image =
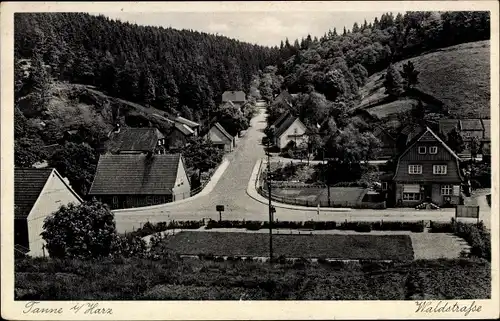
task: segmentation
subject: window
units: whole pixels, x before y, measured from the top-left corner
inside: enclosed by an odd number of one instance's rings
[[[403,200],[410,201],[419,201],[421,198],[421,194],[419,193],[403,193]]]
[[[447,195],[452,195],[452,191],[453,189],[452,185],[442,185],[441,188],[441,194],[444,195],[449,196]]]
[[[447,165],[433,165],[433,174],[438,175],[443,175],[447,174]]]
[[[388,188],[388,183],[386,182],[382,182],[382,190],[387,190]]]
[[[426,154],[426,146],[419,146],[418,149],[418,153],[421,154]]]
[[[422,165],[409,165],[409,171],[408,169],[409,174],[422,174]]]
[[[429,148],[429,153],[432,154],[437,154],[437,150],[438,150],[437,146],[433,146]]]

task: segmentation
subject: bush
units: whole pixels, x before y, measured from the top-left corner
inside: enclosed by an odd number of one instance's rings
[[[454,229],[453,222],[451,223],[442,223],[431,221],[430,224],[430,228],[429,232],[434,233],[454,233]]]
[[[370,223],[358,222],[354,230],[357,232],[371,232],[371,225]]]
[[[109,256],[113,250],[113,244],[117,237],[114,216],[106,205],[93,200],[77,205],[72,203],[62,206],[54,213],[46,218],[43,227],[44,231],[41,234],[47,245],[48,252],[51,257],[62,258],[92,258]]]

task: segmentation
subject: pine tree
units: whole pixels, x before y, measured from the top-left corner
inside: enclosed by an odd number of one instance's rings
[[[455,128],[453,128],[451,132],[448,134],[446,143],[451,149],[457,153],[461,153],[464,149],[465,145],[464,140],[462,136],[459,131]]]
[[[51,79],[46,69],[46,67],[40,55],[36,55],[33,60],[30,74],[29,79],[29,87],[31,88],[32,94],[33,104],[37,110],[44,110],[49,100],[50,96]]]
[[[402,76],[405,82],[405,86],[407,90],[418,84],[418,79],[419,71],[415,70],[413,63],[409,60],[407,63],[403,65],[403,68],[401,72],[401,76]]]
[[[404,92],[403,83],[403,79],[401,75],[397,69],[391,64],[387,69],[385,80],[383,84],[386,89],[386,93],[391,96],[395,97],[399,97]]]

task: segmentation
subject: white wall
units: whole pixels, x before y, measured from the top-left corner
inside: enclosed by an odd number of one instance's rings
[[[61,205],[66,205],[70,203],[80,204],[80,200],[72,193],[58,176],[53,172],[49,178],[45,187],[35,204],[27,219],[28,225],[28,234],[30,251],[29,255],[34,256],[43,256],[42,245],[45,243],[40,234],[43,230],[44,219],[51,214],[59,209]],[[45,254],[48,255],[47,251]]]
[[[280,149],[285,148],[287,144],[291,141],[296,141],[297,145],[297,146],[301,144],[301,142],[307,142],[307,137],[305,136],[290,139],[288,136],[291,135],[295,135],[293,130],[297,129],[297,135],[301,135],[305,134],[306,129],[301,123],[298,119],[280,136],[280,137],[277,141],[277,147],[282,148]]]
[[[189,179],[185,170],[182,160],[180,158],[179,162],[180,162],[178,169],[176,180],[176,187],[173,188],[173,197],[174,197],[173,201],[176,201],[184,199],[190,197],[190,191],[191,191]],[[183,184],[181,185],[177,185],[181,182],[183,182]]]

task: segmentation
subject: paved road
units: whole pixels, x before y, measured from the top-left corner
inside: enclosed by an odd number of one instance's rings
[[[268,205],[254,199],[247,194],[247,187],[254,167],[257,161],[265,156],[261,140],[264,135],[263,130],[266,126],[264,109],[261,109],[259,114],[251,120],[251,126],[244,136],[239,140],[237,148],[231,153],[227,155],[230,163],[212,191],[208,194],[180,204],[167,204],[150,209],[135,209],[130,212],[115,213],[117,228],[119,232],[131,231],[138,228],[147,221],[152,222],[175,220],[199,220],[205,218],[218,219],[219,215],[215,210],[216,205],[225,205],[225,210],[222,215],[222,219],[237,220],[259,220],[263,221],[268,219]],[[424,220],[437,220],[446,221],[454,216],[454,211],[450,209],[435,211],[430,210],[398,209],[374,210],[359,209],[348,212],[337,212],[333,213],[321,212],[318,216],[316,208],[306,209],[295,209],[277,208],[275,218],[282,221],[287,220],[333,220],[337,221],[350,220],[358,220],[373,221],[382,219],[389,220],[403,220],[407,221]]]

